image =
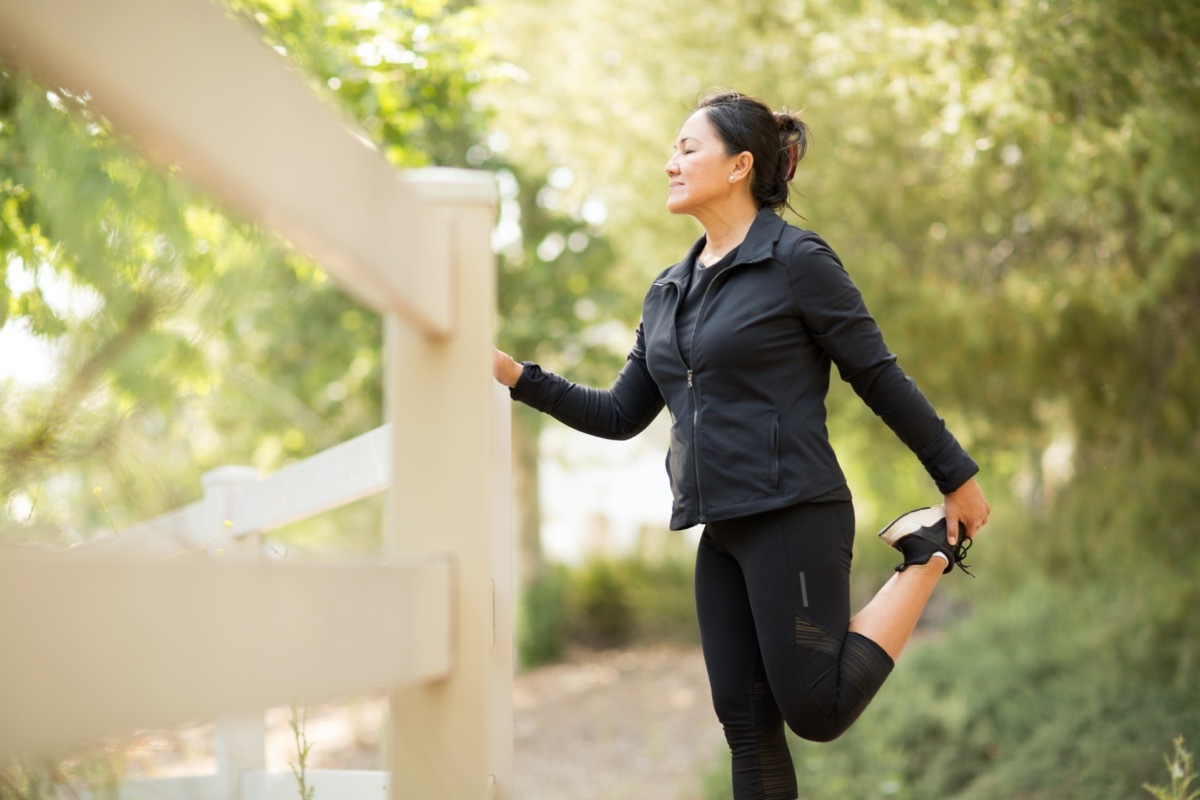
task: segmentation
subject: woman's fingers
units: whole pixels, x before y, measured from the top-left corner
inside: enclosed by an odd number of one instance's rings
[[[951,544],[956,544],[962,525],[962,532],[970,539],[986,524],[990,515],[990,507],[980,487],[972,478],[953,492],[945,496],[945,503],[948,538]]]

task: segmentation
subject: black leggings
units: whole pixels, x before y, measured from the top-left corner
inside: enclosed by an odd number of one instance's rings
[[[729,521],[708,523],[701,537],[697,555],[695,589],[702,644],[715,709],[731,750],[734,800],[792,800],[797,797],[797,784],[783,729],[785,723],[797,736],[814,741],[829,741],[841,735],[860,715],[892,670],[893,661],[877,643],[847,629],[849,621],[849,580],[855,517],[849,500],[804,504]]]

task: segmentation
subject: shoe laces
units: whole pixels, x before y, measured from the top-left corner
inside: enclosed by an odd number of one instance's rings
[[[973,540],[969,537],[961,534],[956,545],[949,546],[953,560],[953,564],[971,577],[976,577],[968,568],[964,561],[969,550],[973,544]]]

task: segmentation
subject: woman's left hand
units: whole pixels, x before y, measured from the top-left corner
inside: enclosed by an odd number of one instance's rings
[[[507,354],[497,348],[493,348],[493,374],[496,381],[510,388],[515,387],[523,371],[523,365],[512,358]]]
[[[947,526],[947,538],[952,546],[958,543],[959,524],[960,522],[967,537],[972,538],[987,523],[990,513],[990,506],[977,482],[972,477],[957,489],[944,496],[944,503]]]

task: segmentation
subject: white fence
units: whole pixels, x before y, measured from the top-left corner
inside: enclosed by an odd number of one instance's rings
[[[507,402],[493,387],[489,371],[496,281],[490,243],[495,201],[491,177],[449,169],[397,174],[310,93],[280,58],[208,0],[0,0],[0,60],[30,69],[46,82],[90,93],[93,103],[152,157],[178,166],[184,176],[313,254],[346,291],[385,317],[385,399],[388,426],[260,481],[238,468],[209,474],[204,501],[125,533],[110,552],[0,551],[0,754],[49,752],[109,734],[203,718],[219,718],[218,773],[175,783],[127,787],[125,797],[268,798],[292,796],[291,776],[261,772],[261,710],[276,704],[313,702],[381,688],[390,691],[389,794],[393,799],[511,798],[511,606]],[[378,564],[259,562],[251,556],[256,533],[379,489],[390,484],[386,526],[389,557]],[[378,796],[377,774],[320,775],[315,781],[341,781],[325,795],[345,800]],[[145,553],[195,549],[230,534],[221,559],[162,559]]]

